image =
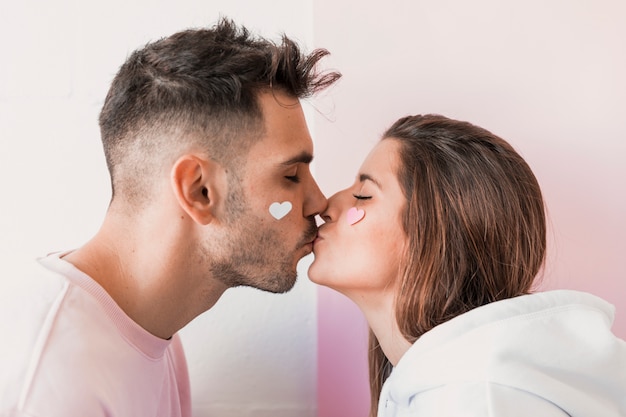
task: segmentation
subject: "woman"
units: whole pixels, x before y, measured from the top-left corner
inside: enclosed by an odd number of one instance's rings
[[[530,168],[507,142],[480,127],[435,115],[404,117],[392,125],[364,162],[353,186],[331,197],[314,245],[315,259],[308,272],[312,281],[343,293],[361,308],[370,326],[370,380],[373,416],[423,416],[626,416],[626,343],[612,335],[613,306],[594,296],[574,291],[554,291],[532,294],[533,283],[543,265],[546,248],[546,223],[541,190]]]

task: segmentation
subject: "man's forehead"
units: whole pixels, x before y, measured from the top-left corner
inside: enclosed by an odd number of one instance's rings
[[[310,164],[314,157],[313,152],[314,148],[310,136],[289,132],[292,134],[282,135],[267,135],[251,147],[248,153],[248,162],[259,162],[265,165],[274,165],[281,167],[299,164]]]
[[[263,134],[250,150],[249,161],[260,165],[281,167],[299,164],[309,164],[313,158],[313,144],[299,100],[285,95],[279,92],[270,94],[266,93],[259,96],[263,113],[264,125]]]

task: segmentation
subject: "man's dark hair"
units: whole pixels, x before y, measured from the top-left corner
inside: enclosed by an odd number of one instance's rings
[[[105,156],[111,177],[114,199],[117,192],[130,200],[145,200],[145,184],[155,172],[153,168],[174,154],[179,144],[192,138],[216,160],[228,166],[238,157],[245,155],[252,142],[263,134],[263,117],[257,98],[259,93],[278,91],[297,98],[306,98],[334,83],[341,75],[336,72],[318,73],[315,65],[329,52],[318,48],[306,56],[294,41],[284,35],[280,44],[251,34],[244,26],[238,26],[224,17],[214,26],[210,28],[186,30],[149,44],[131,54],[115,76],[103,106],[99,119]]]

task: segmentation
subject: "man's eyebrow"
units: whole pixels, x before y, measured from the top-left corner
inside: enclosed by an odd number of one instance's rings
[[[377,186],[382,189],[381,185],[378,181],[368,174],[362,173],[360,174],[359,175],[359,181],[362,182],[366,181],[368,180],[372,182]]]
[[[287,160],[282,162],[280,165],[285,166],[289,166],[300,163],[309,164],[311,163],[313,159],[313,155],[307,152],[303,152]]]

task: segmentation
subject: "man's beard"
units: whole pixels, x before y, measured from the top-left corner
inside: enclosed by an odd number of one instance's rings
[[[317,232],[317,227],[314,217],[309,218],[309,225],[302,237],[294,247],[288,247],[283,236],[275,229],[269,229],[261,230],[262,219],[255,216],[249,206],[238,184],[231,183],[231,191],[227,199],[228,215],[226,221],[231,230],[221,239],[211,242],[212,250],[207,251],[204,256],[209,265],[209,269],[215,279],[220,281],[229,287],[247,286],[275,293],[285,293],[294,287],[297,277],[297,271],[294,262],[295,252],[314,239]]]
[[[266,231],[259,236],[257,231],[239,231],[236,239],[227,241],[226,256],[211,263],[211,272],[214,277],[230,287],[241,286],[248,286],[271,292],[280,293],[290,290],[296,282],[296,270],[292,271],[291,261],[287,256],[279,257],[274,254],[274,250],[284,255],[288,252],[281,247],[281,242],[276,233]]]

